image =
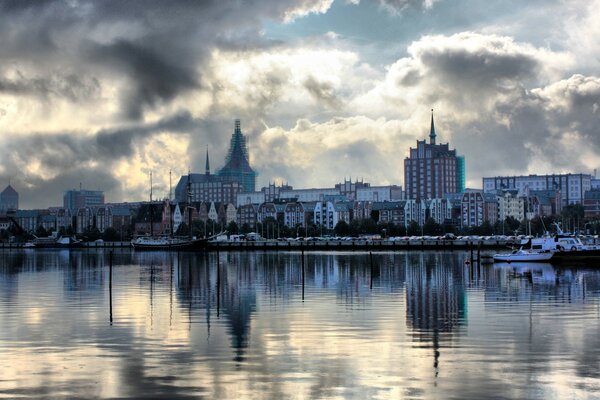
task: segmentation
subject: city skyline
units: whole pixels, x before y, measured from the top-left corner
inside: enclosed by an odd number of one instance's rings
[[[430,109],[435,108],[437,141],[449,144],[466,158],[467,187],[481,187],[481,177],[565,172],[590,173],[600,165],[597,128],[600,99],[600,47],[594,40],[598,31],[593,18],[600,10],[600,1],[563,3],[551,1],[514,2],[432,1],[275,1],[263,0],[243,4],[235,2],[199,3],[126,2],[0,2],[0,36],[3,40],[0,74],[0,129],[3,133],[0,154],[0,179],[17,189],[23,208],[43,207],[53,198],[59,203],[64,191],[79,186],[103,190],[110,201],[133,201],[147,198],[149,171],[154,171],[156,186],[168,194],[169,170],[176,176],[204,169],[206,145],[213,160],[225,160],[233,119],[241,118],[248,136],[250,163],[259,174],[257,188],[274,180],[293,183],[294,187],[326,187],[349,175],[376,184],[405,184],[403,162],[414,142],[428,138]]]

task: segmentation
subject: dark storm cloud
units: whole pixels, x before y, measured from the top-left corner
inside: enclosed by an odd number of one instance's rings
[[[123,40],[107,45],[95,45],[90,48],[90,61],[102,64],[134,78],[129,93],[125,94],[122,104],[124,115],[131,119],[138,119],[142,116],[143,110],[146,106],[151,107],[162,101],[163,102],[169,101],[182,92],[199,87],[199,78],[193,70],[192,66],[177,65],[163,57],[157,52],[138,44]]]
[[[84,101],[98,96],[100,87],[99,81],[94,78],[90,78],[73,74],[64,74],[58,73],[50,74],[44,77],[38,77],[30,78],[18,71],[16,73],[17,77],[12,79],[2,79],[0,76],[0,93],[4,93],[42,98],[47,100],[49,96],[53,96],[65,98],[73,102]]]
[[[304,87],[308,90],[309,94],[318,102],[324,105],[329,108],[334,109],[339,109],[342,104],[335,94],[335,90],[332,84],[327,82],[319,82],[315,77],[311,76],[306,79],[304,83]]]
[[[112,167],[114,163],[132,156],[137,148],[157,134],[165,132],[173,134],[195,134],[202,122],[193,119],[189,113],[183,112],[151,124],[139,124],[135,126],[100,131],[92,135],[75,132],[53,133],[38,133],[14,138],[0,150],[0,156],[5,173],[0,174],[0,181],[17,180],[17,185],[23,204],[30,207],[41,202],[48,207],[48,201],[55,205],[59,204],[64,190],[77,186],[80,181],[89,188],[96,188],[108,192],[107,197],[112,200],[120,199],[124,189],[119,181],[113,176]],[[38,162],[46,172],[56,173],[52,179],[44,179],[41,175],[25,173],[23,166]],[[100,165],[92,167],[91,162]]]
[[[35,69],[36,63],[40,72],[66,68],[74,69],[73,77],[94,72],[108,79],[125,79],[127,89],[120,94],[123,115],[131,119],[141,119],[145,111],[173,99],[180,93],[197,88],[201,85],[200,73],[207,56],[216,46],[237,48],[259,46],[261,41],[259,31],[264,20],[288,18],[291,11],[300,12],[318,1],[294,0],[285,1],[271,0],[255,0],[246,2],[209,0],[205,1],[89,1],[71,2],[63,0],[41,2],[11,1],[1,3],[0,28],[3,38],[3,45],[0,54],[6,59]]]
[[[41,121],[33,120],[17,128],[3,127],[5,142],[0,152],[2,179],[12,178],[23,183],[18,189],[26,206],[47,204],[48,193],[78,184],[78,174],[102,172],[97,181],[106,190],[117,190],[118,184],[111,176],[114,162],[133,155],[140,143],[161,132],[192,133],[205,130],[207,140],[200,146],[193,145],[188,152],[193,157],[203,153],[208,142],[216,143],[220,153],[227,144],[231,129],[224,129],[226,119],[230,125],[232,117],[219,110],[203,123],[190,117],[196,113],[195,104],[172,106],[179,96],[203,88],[203,76],[210,54],[216,49],[230,51],[258,49],[274,45],[260,34],[264,22],[289,20],[309,12],[321,12],[329,6],[327,1],[311,0],[188,1],[136,0],[124,1],[58,0],[36,1],[6,1],[0,2],[0,92],[9,102],[0,102],[0,119],[14,121],[21,117],[30,103],[43,109]],[[82,108],[83,123],[90,123],[89,128],[71,128],[59,101],[65,100]],[[268,107],[274,92],[281,83],[275,75],[265,87],[267,91],[251,99],[255,107]],[[159,106],[169,110],[190,107],[175,116],[161,118],[160,123],[145,123]],[[53,132],[39,133],[47,121]],[[36,173],[25,167],[40,164]],[[239,115],[243,117],[251,115],[240,110]],[[56,176],[49,181],[42,176]],[[89,167],[100,162],[102,167]],[[34,126],[28,133],[26,125]]]

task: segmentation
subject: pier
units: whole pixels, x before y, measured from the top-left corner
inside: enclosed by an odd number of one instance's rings
[[[432,239],[390,240],[367,240],[358,238],[354,240],[310,240],[306,241],[292,240],[224,241],[212,241],[207,243],[206,251],[256,251],[271,250],[275,251],[302,250],[421,250],[453,250],[502,249],[519,245],[511,240],[454,240]],[[116,242],[84,242],[82,249],[101,248],[129,248],[132,244],[128,241],[120,241]],[[0,243],[0,249],[19,249],[36,250],[36,248],[24,248],[23,243]]]

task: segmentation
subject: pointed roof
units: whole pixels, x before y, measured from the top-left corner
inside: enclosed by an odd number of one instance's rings
[[[431,111],[431,118],[430,137],[430,144],[435,144],[435,140],[436,136],[434,123],[433,108]]]
[[[205,173],[206,175],[210,175],[209,155],[208,151],[208,147],[207,145],[206,152],[206,156]]]
[[[226,160],[226,164],[221,170],[221,174],[226,171],[254,172],[249,164],[248,157],[248,152],[246,138],[241,131],[241,124],[239,119],[236,119],[234,132],[231,138],[229,151]]]
[[[18,193],[9,183],[8,186],[0,193],[3,195],[18,195]]]

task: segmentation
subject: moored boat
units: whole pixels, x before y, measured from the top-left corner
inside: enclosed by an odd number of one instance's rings
[[[542,250],[540,251],[534,250],[518,249],[520,250],[515,250],[510,253],[498,254],[493,255],[494,261],[515,262],[548,262],[554,256],[554,252],[547,250]]]
[[[205,247],[207,243],[207,239],[187,239],[162,236],[157,237],[145,236],[141,236],[131,241],[132,247],[137,250],[199,250]]]
[[[75,248],[82,247],[83,245],[82,241],[73,237],[69,236],[61,236],[59,237],[51,236],[49,237],[40,238],[36,237],[31,241],[26,243],[23,247],[30,248]]]

